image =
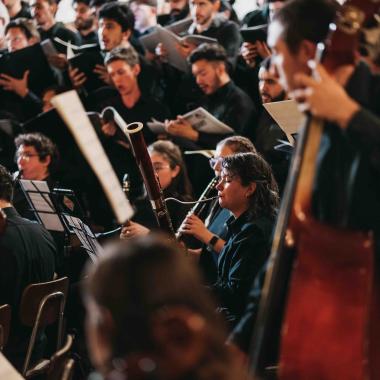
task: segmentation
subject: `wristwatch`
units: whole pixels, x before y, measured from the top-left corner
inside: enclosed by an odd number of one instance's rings
[[[219,239],[219,237],[215,235],[213,235],[209,242],[208,241],[207,247],[209,250],[213,250],[215,245]]]

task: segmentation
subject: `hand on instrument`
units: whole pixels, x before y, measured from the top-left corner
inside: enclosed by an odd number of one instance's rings
[[[97,64],[94,69],[93,72],[97,74],[101,80],[105,82],[107,84],[111,85],[112,83],[111,79],[105,66],[103,65]]]
[[[70,80],[72,84],[75,89],[78,89],[86,82],[87,78],[83,72],[79,71],[79,69],[77,68],[73,68],[69,67],[68,72]]]
[[[150,230],[142,225],[141,224],[130,221],[128,225],[123,227],[121,231],[120,238],[121,239],[128,239],[133,238],[139,236],[144,236],[148,234],[149,234]]]
[[[171,135],[182,137],[193,141],[197,141],[199,136],[199,132],[194,129],[193,128],[190,123],[181,116],[177,116],[177,120],[167,121],[165,123],[165,128],[167,132]]]
[[[351,98],[348,95],[344,89],[334,78],[330,76],[322,65],[318,64],[315,68],[317,79],[302,73],[296,74],[294,80],[298,88],[291,93],[291,97],[295,99],[299,104],[299,108],[302,112],[306,111],[310,111],[314,116],[323,118],[329,121],[336,123],[342,128],[346,128],[349,122],[354,115],[361,107]],[[310,66],[314,69],[315,63],[311,61]]]
[[[15,78],[10,76],[6,74],[0,74],[0,86],[4,88],[5,90],[14,92],[22,98],[23,98],[27,95],[29,91],[28,86],[28,79],[30,71],[26,70],[24,73],[22,78],[20,79]]]
[[[184,234],[191,235],[202,242],[207,244],[213,236],[213,235],[206,227],[202,220],[197,216],[193,214],[188,214],[182,224],[180,231]]]

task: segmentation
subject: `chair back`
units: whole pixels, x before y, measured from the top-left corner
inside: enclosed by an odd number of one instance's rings
[[[0,350],[1,352],[6,345],[8,340],[10,330],[11,318],[11,309],[10,305],[6,304],[0,306]]]
[[[66,368],[69,362],[70,361],[74,361],[70,357],[70,353],[74,339],[72,335],[67,335],[66,343],[61,349],[54,353],[50,360],[49,367],[47,373],[47,380],[59,380],[63,379],[63,375],[67,372]]]
[[[58,321],[57,350],[61,348],[63,329],[63,314],[68,291],[69,281],[67,276],[59,279],[43,283],[31,284],[25,288],[21,300],[19,314],[20,320],[23,325],[33,327],[31,336],[23,368],[23,375],[25,376],[28,370],[31,357],[38,332],[45,327]]]

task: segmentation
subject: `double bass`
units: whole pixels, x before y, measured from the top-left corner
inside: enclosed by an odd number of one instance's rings
[[[369,232],[323,223],[313,216],[311,205],[317,158],[324,124],[323,120],[309,116],[299,135],[276,226],[271,254],[254,330],[250,355],[250,371],[255,380],[273,378],[284,380],[292,379],[325,380],[341,379],[348,380],[380,379],[380,286],[376,271],[373,235]],[[380,2],[376,0],[348,0],[342,8],[323,50],[323,43],[318,46],[324,67],[332,73],[340,66],[354,63],[359,31],[364,24],[380,7]]]

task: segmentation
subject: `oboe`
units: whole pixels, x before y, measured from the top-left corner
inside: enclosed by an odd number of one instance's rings
[[[197,215],[201,214],[204,209],[206,205],[207,200],[212,192],[216,187],[220,178],[216,177],[212,179],[203,192],[200,197],[192,208],[189,213],[192,214]],[[181,240],[183,234],[181,230],[183,226],[183,221],[178,229],[176,233],[176,236],[177,240]]]
[[[174,232],[172,224],[159,182],[158,177],[153,167],[146,145],[142,130],[143,124],[139,122],[135,122],[127,125],[124,129],[124,131],[129,137],[133,153],[141,173],[153,210],[160,228],[174,236]]]

